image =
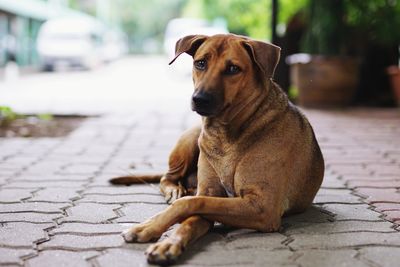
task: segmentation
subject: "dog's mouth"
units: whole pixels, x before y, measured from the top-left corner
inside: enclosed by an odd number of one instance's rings
[[[215,112],[214,111],[207,108],[205,108],[197,107],[193,105],[191,109],[200,115],[206,117],[210,117],[215,115]]]
[[[200,115],[206,117],[214,117],[224,113],[230,106],[229,104],[224,106],[225,107],[217,108],[218,107],[212,108],[208,107],[206,108],[200,107],[196,107],[196,106],[192,104],[192,110],[199,114]]]

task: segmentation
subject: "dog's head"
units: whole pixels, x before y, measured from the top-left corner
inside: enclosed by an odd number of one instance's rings
[[[175,61],[177,57],[183,53],[187,53],[193,57],[193,78],[195,90],[192,96],[192,109],[203,116],[217,116],[227,109],[237,101],[243,101],[257,92],[260,88],[264,88],[265,82],[272,78],[275,69],[280,57],[280,48],[274,45],[240,36],[228,34],[226,35],[215,35],[210,37],[202,35],[193,35],[187,36],[179,40],[176,44],[175,57],[170,63],[171,64]]]

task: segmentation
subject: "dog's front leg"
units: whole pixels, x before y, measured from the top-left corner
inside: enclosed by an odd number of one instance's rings
[[[149,247],[146,251],[147,259],[149,263],[164,265],[165,264],[169,264],[175,262],[185,249],[189,243],[193,242],[199,238],[207,233],[212,227],[214,223],[209,221],[205,219],[200,216],[195,215],[190,217],[183,221],[175,231],[168,237],[163,240],[149,246]]]
[[[229,198],[204,196],[184,197],[177,200],[164,211],[151,218],[143,223],[125,231],[123,235],[127,242],[147,242],[158,238],[171,226],[176,223],[180,222],[193,215],[200,215],[211,221],[217,221],[226,225],[241,228],[249,228],[264,232],[275,231],[280,227],[282,212],[280,206],[273,197],[273,192],[264,192],[263,194],[253,193],[257,191],[251,189],[252,193],[244,195],[240,197]]]

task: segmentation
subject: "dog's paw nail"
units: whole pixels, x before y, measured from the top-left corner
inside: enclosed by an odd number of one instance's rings
[[[166,193],[165,198],[166,203],[170,204],[171,202],[172,195],[171,194],[167,194]]]

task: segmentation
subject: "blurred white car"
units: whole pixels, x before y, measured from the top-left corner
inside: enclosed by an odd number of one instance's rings
[[[120,58],[128,53],[128,39],[126,35],[121,31],[116,29],[114,30],[109,30],[105,33],[103,37],[102,54],[102,60],[105,62],[110,62],[116,60]]]
[[[52,70],[58,65],[79,66],[87,68],[93,68],[102,62],[103,46],[103,39],[104,27],[96,19],[88,17],[83,17],[73,16],[75,17],[56,18],[46,21],[40,28],[37,41],[37,49],[44,69],[48,70]]]
[[[178,40],[183,37],[187,35],[199,34],[211,36],[217,34],[224,34],[229,33],[225,21],[217,21],[217,23],[211,23],[207,20],[190,18],[176,18],[169,21],[166,28],[164,39],[164,50],[166,54],[170,60],[174,57],[175,53],[175,45]],[[184,53],[174,65],[174,69],[180,72],[187,74],[191,73],[192,65],[192,58]]]

